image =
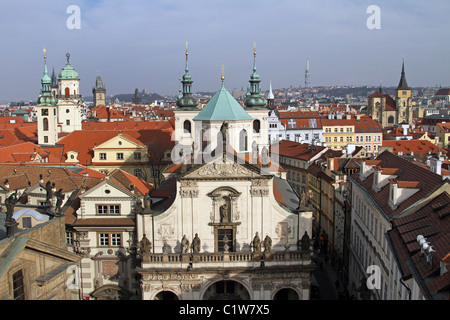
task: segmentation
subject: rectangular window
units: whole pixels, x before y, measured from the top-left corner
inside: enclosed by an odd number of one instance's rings
[[[44,143],[48,143],[48,136],[44,136]]]
[[[99,239],[99,246],[109,246],[109,234],[107,233],[100,233],[99,236],[98,241]]]
[[[120,206],[118,205],[110,205],[109,208],[109,214],[113,215],[117,215],[120,214]]]
[[[98,205],[97,208],[97,214],[100,215],[104,215],[108,214],[108,206],[106,205]]]
[[[99,233],[98,236],[98,246],[105,247],[113,246],[116,247],[121,246],[121,233]]]
[[[20,270],[13,274],[12,278],[13,282],[13,290],[14,300],[25,300],[25,294],[24,285],[23,274],[22,270]]]
[[[123,160],[124,158],[124,157],[123,153],[117,153],[117,160]]]
[[[70,120],[68,118],[66,121],[66,125],[70,125]]]
[[[71,245],[73,245],[73,232],[66,232],[66,244]]]
[[[119,233],[111,233],[110,236],[111,242],[111,246],[121,246],[121,234]]]
[[[139,152],[134,152],[134,160],[141,160],[141,153]]]
[[[159,175],[159,169],[152,169],[152,176],[153,178],[157,178]]]
[[[23,228],[29,228],[33,227],[31,225],[31,217],[24,217],[23,216],[22,221]]]
[[[106,160],[107,158],[106,153],[100,153],[99,156],[100,160]]]
[[[142,178],[143,176],[142,170],[140,169],[134,169],[134,176],[139,177],[137,178]]]
[[[224,252],[225,250],[225,244],[228,245],[228,251],[232,252],[233,250],[234,252],[233,243],[233,230],[231,229],[219,229],[217,230],[218,242],[218,252]]]

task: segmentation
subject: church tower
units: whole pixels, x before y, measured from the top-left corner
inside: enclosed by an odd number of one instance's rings
[[[79,88],[79,82],[80,80],[78,74],[70,63],[70,54],[66,53],[67,63],[58,76],[58,104],[57,102],[58,110],[58,125],[60,128],[60,132],[70,133],[76,130],[81,130],[82,128],[81,121],[82,123],[81,110],[82,96],[80,95]]]
[[[175,140],[178,144],[186,146],[190,149],[194,141],[195,133],[195,127],[193,119],[200,111],[197,107],[199,102],[193,97],[192,90],[192,78],[189,72],[188,58],[189,54],[188,49],[188,44],[186,41],[185,62],[185,73],[181,79],[182,88],[176,102],[177,107],[174,111],[175,115]]]
[[[103,83],[102,79],[100,75],[98,75],[96,79],[96,81],[92,91],[93,93],[93,106],[95,107],[99,105],[106,105],[106,89]]]
[[[41,89],[39,97],[37,101],[36,109],[37,113],[38,137],[38,144],[43,145],[55,145],[57,140],[57,108],[56,104],[57,102],[56,97],[52,93],[52,80],[48,75],[46,59],[46,49],[44,49],[44,71],[41,80]]]
[[[404,122],[413,125],[413,115],[412,104],[411,89],[408,85],[406,80],[405,71],[405,66],[403,60],[401,76],[398,87],[396,89],[396,97],[395,95],[397,114],[397,123],[399,124]]]
[[[272,91],[272,85],[270,81],[269,92],[267,98],[267,107],[270,111],[271,110],[275,109],[274,99],[274,95]]]
[[[253,129],[251,147],[252,152],[257,151],[260,155],[263,149],[269,150],[269,134],[268,121],[269,111],[267,108],[267,100],[261,92],[260,81],[261,83],[260,77],[256,70],[256,46],[254,46],[253,55],[253,71],[250,77],[247,95],[244,102],[246,111],[253,119]]]

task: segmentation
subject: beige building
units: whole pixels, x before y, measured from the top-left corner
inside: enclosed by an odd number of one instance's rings
[[[61,217],[44,222],[34,227],[17,232],[13,237],[0,240],[0,299],[5,300],[80,300],[79,271],[79,256],[69,251],[66,244],[65,231],[65,219]]]

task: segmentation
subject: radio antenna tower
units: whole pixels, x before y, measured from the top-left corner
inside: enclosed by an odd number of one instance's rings
[[[308,88],[310,87],[310,70],[309,72],[310,65],[309,58],[307,58],[305,74],[305,87]]]

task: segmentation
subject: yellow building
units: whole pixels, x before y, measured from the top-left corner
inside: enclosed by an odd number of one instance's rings
[[[436,137],[438,137],[438,147],[445,148],[446,150],[449,146],[450,138],[450,123],[438,123],[436,126]]]
[[[322,119],[323,138],[323,142],[325,142],[327,147],[333,150],[341,150],[349,144],[355,143],[355,127],[354,123],[351,119],[345,118],[347,119]]]

